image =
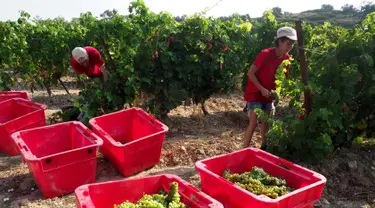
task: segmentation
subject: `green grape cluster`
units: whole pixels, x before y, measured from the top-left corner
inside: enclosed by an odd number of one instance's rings
[[[122,204],[118,205],[114,205],[114,208],[188,208],[188,207],[181,203],[180,200],[180,196],[178,192],[178,183],[173,181],[170,185],[169,190],[167,195],[162,188],[158,194],[149,195],[147,194],[142,197],[136,204],[131,203],[128,201],[122,203]]]
[[[228,180],[244,189],[253,193],[257,195],[264,195],[274,199],[281,196],[286,194],[292,191],[293,189],[287,185],[286,180],[278,177],[275,177],[267,173],[261,168],[257,167],[253,167],[251,172],[245,172],[241,174],[235,173],[231,174],[230,170],[228,169],[223,172],[223,177]]]

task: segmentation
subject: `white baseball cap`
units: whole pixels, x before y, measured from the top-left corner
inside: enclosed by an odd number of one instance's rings
[[[86,60],[89,58],[88,55],[87,51],[83,48],[81,47],[77,47],[73,49],[72,54],[73,57],[78,63],[80,58],[84,58]]]
[[[276,39],[278,39],[282,37],[286,37],[292,40],[296,41],[297,39],[297,35],[296,30],[290,27],[282,27],[277,30],[277,34]]]

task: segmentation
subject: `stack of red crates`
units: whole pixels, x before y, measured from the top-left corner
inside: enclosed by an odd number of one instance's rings
[[[27,100],[31,100],[27,92],[28,91],[0,91],[0,102],[1,102],[14,98],[21,98]]]
[[[0,92],[0,152],[2,152],[12,156],[20,154],[18,148],[13,141],[10,136],[13,133],[22,130],[46,125],[45,112],[48,106],[40,104],[31,101],[27,93],[23,91],[7,91],[3,92]]]

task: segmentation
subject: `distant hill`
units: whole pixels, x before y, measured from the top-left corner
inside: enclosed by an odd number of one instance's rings
[[[291,22],[293,23],[297,20],[301,20],[309,23],[315,25],[323,24],[325,22],[329,22],[334,25],[338,25],[346,28],[350,28],[361,22],[366,15],[370,13],[375,12],[375,5],[371,2],[366,2],[361,5],[359,9],[354,7],[353,5],[346,4],[339,10],[334,10],[334,6],[327,4],[323,4],[320,9],[310,10],[297,13],[284,12],[278,7],[273,8],[273,13],[279,22]],[[242,15],[242,19],[246,20],[259,20],[262,18],[260,17],[253,18],[248,14]],[[186,15],[179,17],[175,17],[177,21],[182,21],[186,16]],[[230,17],[218,17],[221,19],[225,20]]]
[[[323,4],[320,9],[310,10],[297,13],[284,12],[278,7],[273,8],[273,13],[276,17],[278,21],[283,22],[294,22],[297,20],[301,20],[309,23],[315,25],[322,24],[325,22],[330,22],[331,24],[338,25],[343,27],[348,28],[352,27],[361,22],[366,15],[372,12],[375,12],[375,5],[371,2],[363,2],[360,8],[356,8],[352,5],[347,4],[343,6],[340,10],[334,10],[333,6],[329,4]]]
[[[307,22],[314,25],[322,24],[325,22],[330,22],[330,23],[335,25],[339,25],[343,27],[348,28],[352,27],[361,22],[361,21],[364,17],[364,15],[360,13],[350,13],[339,10],[325,11],[320,9],[318,10],[312,10],[306,11],[299,13],[294,13],[296,14],[286,12],[283,14],[279,15],[275,15],[278,21],[283,22],[293,22],[297,20],[301,20],[305,22]]]

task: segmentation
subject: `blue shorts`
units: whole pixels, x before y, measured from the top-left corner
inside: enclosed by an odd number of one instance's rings
[[[271,111],[275,109],[274,103],[269,103],[265,104],[258,102],[249,102],[248,101],[247,106],[249,112],[255,110],[256,108],[261,109],[265,111]]]

